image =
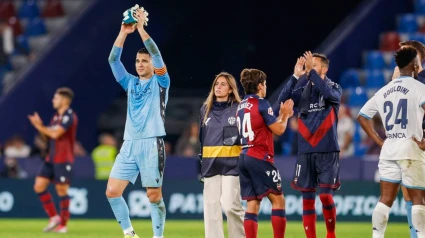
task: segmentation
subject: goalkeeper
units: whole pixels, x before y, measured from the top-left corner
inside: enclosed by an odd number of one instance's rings
[[[128,100],[127,107],[127,117],[125,127],[124,142],[112,168],[107,185],[106,194],[114,214],[124,233],[125,238],[138,237],[135,233],[130,221],[128,207],[122,196],[124,190],[129,182],[134,184],[140,172],[143,187],[146,187],[151,209],[151,215],[154,238],[163,238],[166,210],[161,191],[165,160],[165,154],[163,138],[165,134],[164,124],[165,108],[168,98],[170,79],[159,51],[156,45],[144,28],[147,22],[147,12],[136,6],[124,12],[124,20],[109,57],[109,63],[116,80],[127,93]],[[120,60],[121,54],[126,37],[137,29],[146,48],[139,50],[136,55],[135,64],[137,76],[128,73]]]

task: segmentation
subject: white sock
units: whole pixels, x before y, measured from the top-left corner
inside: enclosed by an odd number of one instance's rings
[[[389,217],[390,210],[391,208],[380,202],[378,202],[373,212],[372,216],[373,234],[373,238],[384,238],[384,236],[388,221]]]
[[[132,226],[130,226],[130,227],[124,230],[123,231],[124,235],[128,234],[132,234],[132,233],[134,230]]]
[[[416,230],[417,230],[417,234],[418,238],[425,238],[425,206],[423,205],[413,205],[412,208],[412,223]]]

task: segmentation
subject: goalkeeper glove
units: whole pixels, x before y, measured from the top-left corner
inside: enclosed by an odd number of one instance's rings
[[[137,4],[131,8],[126,10],[123,14],[123,17],[122,24],[136,24],[138,23],[138,19],[134,16],[136,16],[136,11],[139,9],[141,9],[144,13],[146,17],[144,22],[144,25],[147,26],[147,22],[150,20],[147,17],[149,15],[147,11],[142,7],[138,7],[140,6]]]

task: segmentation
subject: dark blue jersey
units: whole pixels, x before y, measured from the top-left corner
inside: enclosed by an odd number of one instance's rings
[[[293,99],[295,108],[298,112],[298,154],[322,152],[331,152],[340,151],[337,138],[338,111],[341,99],[342,91],[341,87],[326,77],[323,81],[314,69],[307,76],[301,76],[298,80],[293,76],[287,83],[279,96],[279,102],[283,102],[289,99]]]

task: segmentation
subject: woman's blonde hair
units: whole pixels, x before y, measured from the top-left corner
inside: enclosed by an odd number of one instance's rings
[[[207,98],[204,103],[205,107],[205,113],[204,118],[202,123],[205,124],[206,121],[211,110],[213,103],[216,99],[215,93],[214,92],[214,88],[217,81],[220,77],[224,77],[229,85],[232,92],[229,94],[228,101],[231,104],[235,102],[240,103],[241,99],[239,95],[237,84],[235,79],[230,73],[224,72],[222,72],[217,75],[216,76],[212,84],[210,92]]]

